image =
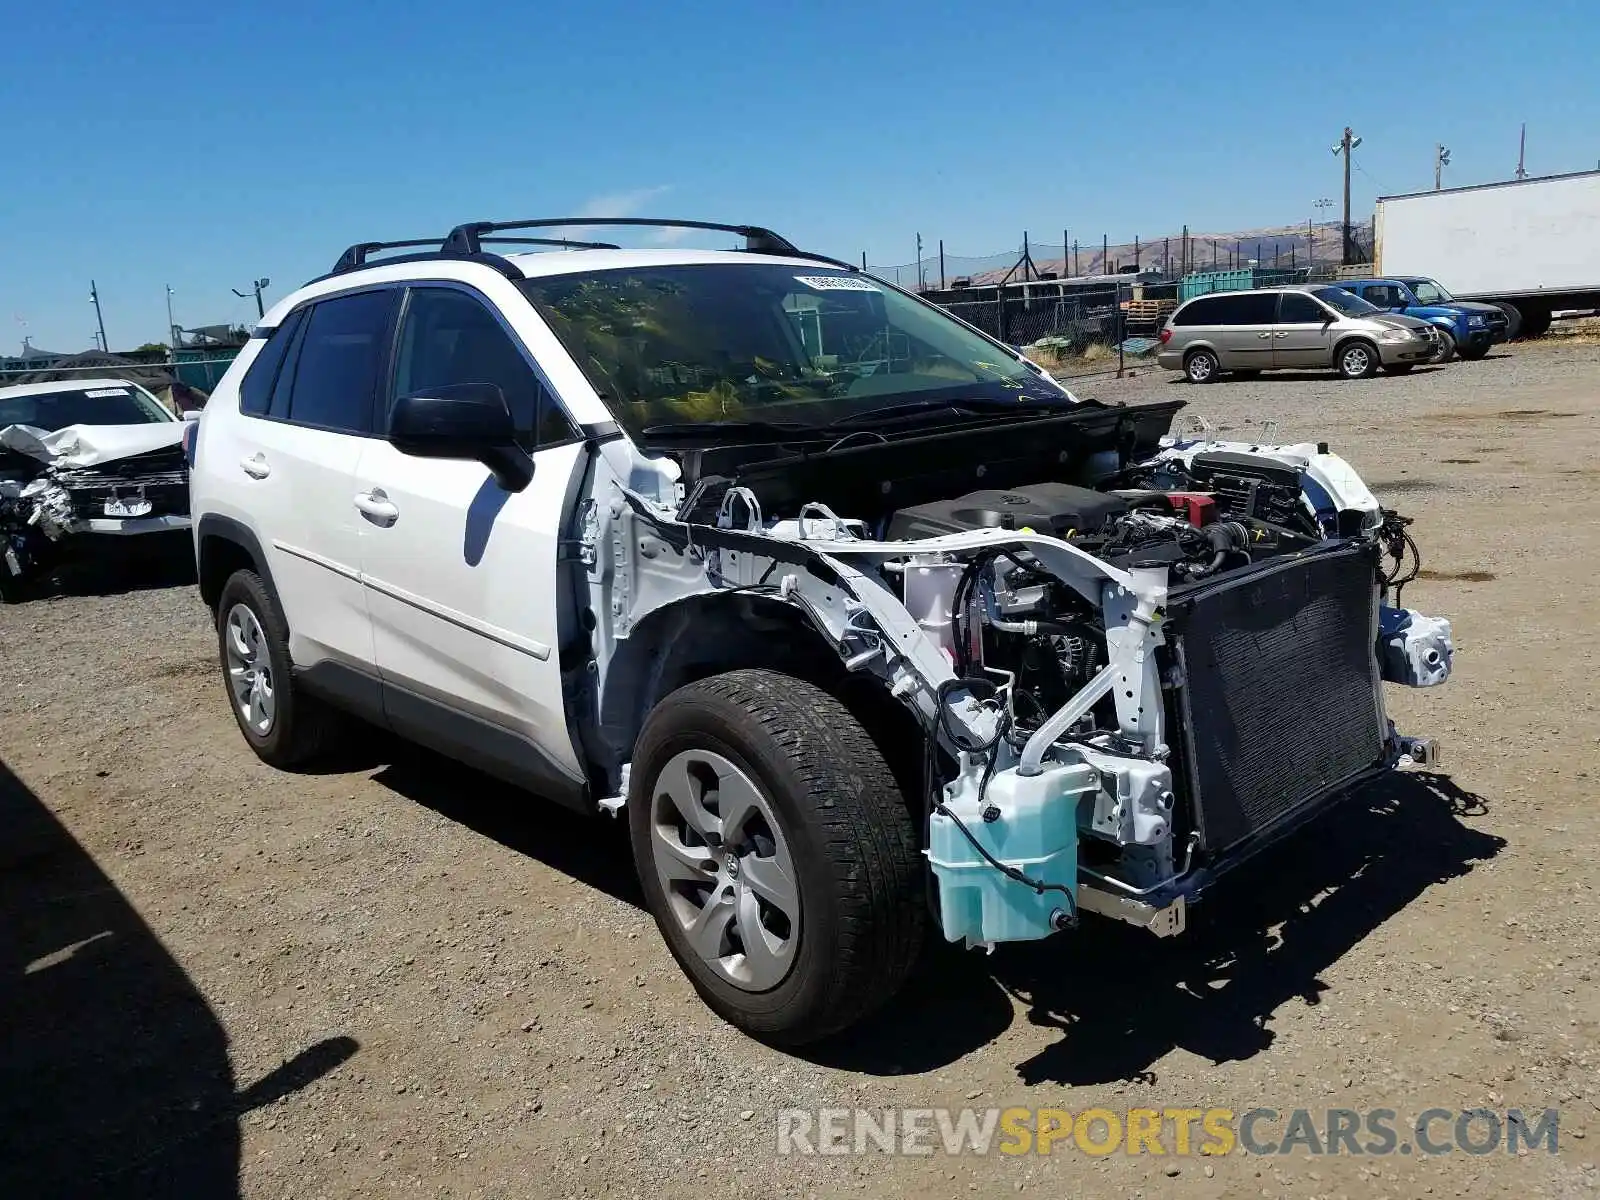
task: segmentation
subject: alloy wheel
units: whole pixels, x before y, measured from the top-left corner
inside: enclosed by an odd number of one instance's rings
[[[241,721],[258,736],[266,737],[271,731],[275,717],[276,704],[270,658],[263,629],[254,611],[247,605],[240,603],[231,608],[226,619],[226,667],[231,693]]]

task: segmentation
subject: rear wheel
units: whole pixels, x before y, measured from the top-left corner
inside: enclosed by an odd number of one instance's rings
[[[866,731],[837,699],[809,683],[769,670],[740,670],[688,685],[665,698],[652,712],[636,744],[627,809],[634,855],[646,901],[670,950],[706,1003],[730,1023],[766,1041],[792,1045],[816,1040],[853,1024],[893,997],[908,975],[922,944],[926,910],[918,831],[889,767]]]
[[[1552,314],[1545,310],[1524,310],[1523,315],[1521,333],[1521,337],[1525,339],[1539,338],[1547,333],[1552,323]]]
[[[342,724],[338,714],[296,688],[293,680],[286,622],[272,593],[255,571],[237,570],[222,589],[217,611],[219,652],[231,707],[242,734],[260,759],[274,767],[291,768],[309,763],[328,749]]]
[[[1378,368],[1379,358],[1375,348],[1368,343],[1361,341],[1351,341],[1339,346],[1336,358],[1336,367],[1340,375],[1347,379],[1359,379],[1371,377]]]
[[[1220,363],[1215,354],[1208,350],[1201,349],[1190,352],[1184,361],[1184,371],[1190,383],[1203,384],[1214,382],[1220,373]]]

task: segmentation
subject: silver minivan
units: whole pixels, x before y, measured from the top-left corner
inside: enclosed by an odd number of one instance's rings
[[[1380,367],[1391,373],[1401,374],[1438,356],[1439,342],[1431,325],[1419,319],[1386,312],[1360,298],[1331,285],[1310,284],[1276,288],[1206,294],[1187,301],[1175,311],[1160,334],[1159,366],[1181,372],[1193,383],[1210,383],[1222,373],[1251,374],[1266,370],[1332,368],[1348,379],[1374,375]]]

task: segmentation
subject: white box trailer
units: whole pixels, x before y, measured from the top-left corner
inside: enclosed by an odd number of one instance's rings
[[[1459,298],[1492,301],[1509,310],[1526,337],[1547,330],[1552,311],[1600,308],[1600,170],[1378,198],[1377,202],[1375,272],[1383,276],[1425,276],[1436,280]]]

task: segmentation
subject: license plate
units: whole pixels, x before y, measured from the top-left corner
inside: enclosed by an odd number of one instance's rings
[[[116,497],[105,501],[104,512],[107,517],[124,518],[133,518],[145,516],[152,512],[153,506],[150,501],[141,497]]]

